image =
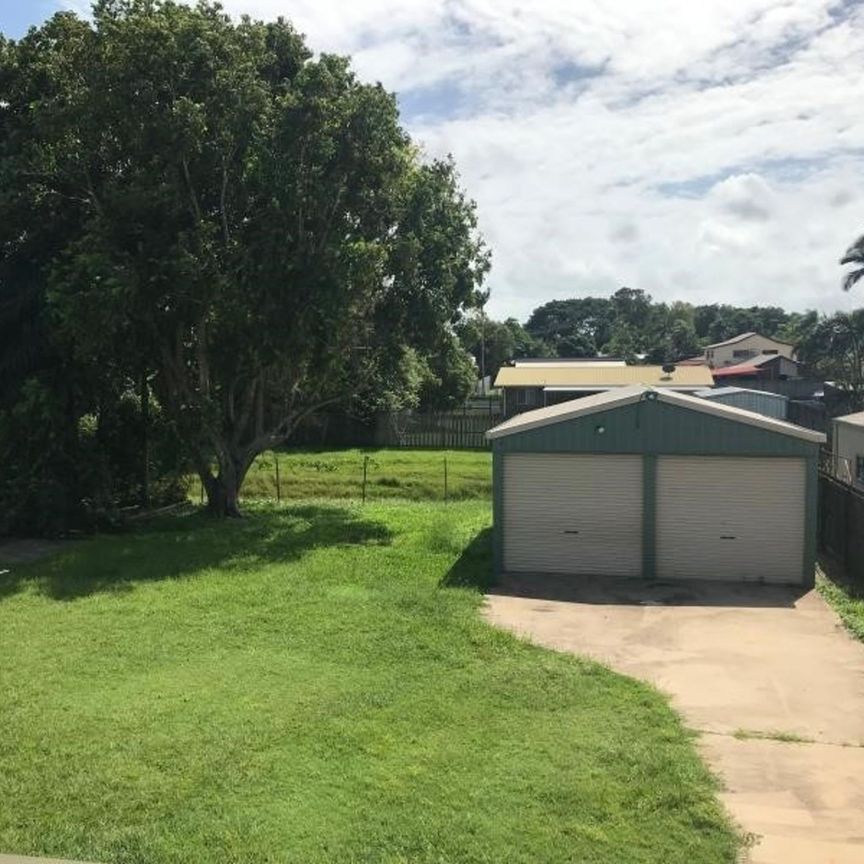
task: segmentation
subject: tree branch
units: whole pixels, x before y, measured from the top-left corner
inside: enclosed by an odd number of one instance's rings
[[[300,421],[327,406],[341,401],[347,394],[340,395],[319,401],[305,408],[301,411],[283,418],[277,425],[267,432],[253,439],[245,449],[247,454],[252,454],[252,458],[259,453],[286,439],[295,428]]]
[[[191,208],[196,221],[200,222],[202,218],[197,196],[192,182],[187,160],[184,155],[181,161],[184,176],[190,196]]]
[[[226,207],[226,199],[228,183],[228,173],[226,161],[223,158],[222,175],[222,179],[220,191],[220,212],[224,243],[227,249],[230,241],[230,235]]]
[[[243,434],[248,425],[255,402],[256,392],[259,385],[258,375],[251,378],[249,384],[245,390],[243,396],[243,400],[239,419],[234,426],[231,437],[232,447],[236,448],[240,446]]]
[[[203,396],[209,399],[210,391],[209,358],[207,351],[207,334],[206,311],[200,315],[196,332],[196,350],[198,365],[198,369],[199,387]]]

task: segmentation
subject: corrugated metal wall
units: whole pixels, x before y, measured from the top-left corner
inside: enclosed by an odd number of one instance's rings
[[[787,455],[816,456],[819,445],[779,433],[663,402],[646,400],[641,402],[495,439],[493,445],[494,452],[539,452],[664,453],[687,455],[732,454],[745,455]]]
[[[773,394],[743,391],[745,392],[722,394],[705,394],[701,397],[712,401],[755,412],[767,416],[783,420],[787,419],[787,406],[788,400]]]

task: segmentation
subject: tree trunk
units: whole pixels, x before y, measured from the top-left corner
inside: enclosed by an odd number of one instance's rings
[[[141,373],[140,384],[141,424],[142,436],[142,469],[140,502],[142,507],[146,509],[150,507],[150,404],[149,389],[146,371]]]
[[[226,478],[220,474],[216,476],[210,475],[205,477],[203,481],[207,497],[207,511],[212,515],[218,518],[238,518],[242,515],[239,509],[238,500],[239,487],[234,483],[226,482]]]
[[[199,472],[207,497],[207,509],[210,514],[219,518],[240,518],[242,514],[239,507],[239,491],[253,459],[233,455],[225,459],[220,459],[218,473],[214,475],[208,468]]]

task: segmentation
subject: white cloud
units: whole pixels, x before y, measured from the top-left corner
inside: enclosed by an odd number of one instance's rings
[[[829,310],[864,304],[864,297],[841,293],[838,257],[864,225],[864,13],[859,3],[828,0],[541,0],[529,4],[487,0],[227,0],[228,11],[270,18],[283,14],[307,34],[313,50],[352,53],[359,73],[401,93],[411,110],[405,121],[431,155],[453,152],[469,194],[478,201],[481,227],[494,250],[491,313],[525,317],[535,305],[553,298],[611,291],[623,284],[644,288],[660,299],[700,302],[769,303]]]
[[[770,219],[774,210],[775,197],[772,188],[760,174],[748,173],[731,176],[715,185],[711,191],[711,196],[715,199],[722,210],[741,222],[763,222]]]

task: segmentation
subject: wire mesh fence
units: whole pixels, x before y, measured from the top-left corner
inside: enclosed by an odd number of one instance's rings
[[[398,498],[422,501],[445,501],[491,498],[491,453],[483,451],[380,449],[366,451],[354,449],[342,451],[272,451],[261,455],[249,471],[241,492],[241,498],[248,500],[262,499],[280,502],[314,498],[347,499],[363,502]]]

